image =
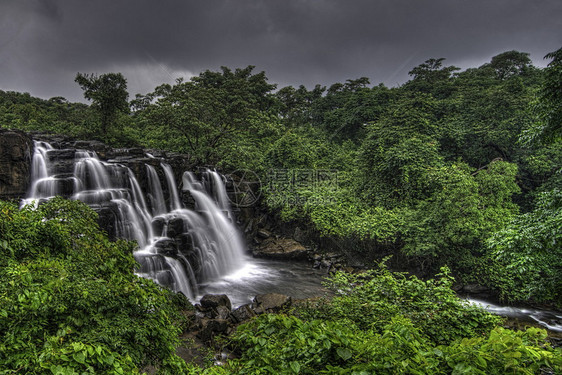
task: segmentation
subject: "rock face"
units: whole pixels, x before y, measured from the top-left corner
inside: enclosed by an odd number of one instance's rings
[[[18,131],[13,131],[0,129],[0,199],[16,199],[24,197],[27,191],[29,185],[31,161],[33,144],[31,138],[25,133]]]

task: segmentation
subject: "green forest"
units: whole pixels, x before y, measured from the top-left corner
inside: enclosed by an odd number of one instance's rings
[[[96,139],[116,147],[140,147],[188,154],[191,166],[211,165],[226,173],[241,170],[253,171],[261,182],[261,205],[284,222],[298,223],[337,243],[340,251],[372,259],[371,270],[357,274],[337,272],[325,281],[336,292],[334,298],[280,314],[264,314],[242,325],[220,344],[239,355],[222,366],[186,364],[174,353],[191,303],[134,275],[133,242],[111,242],[95,223],[95,213],[81,203],[56,199],[38,207],[19,209],[17,202],[0,202],[0,374],[142,373],[144,366],[153,365],[162,373],[257,374],[295,373],[308,374],[535,374],[562,373],[562,352],[546,343],[546,331],[536,328],[519,331],[503,328],[501,319],[461,301],[452,290],[453,283],[482,285],[492,290],[504,303],[534,303],[562,309],[562,55],[562,48],[546,55],[546,68],[534,67],[527,53],[511,50],[495,56],[482,66],[463,70],[447,64],[444,58],[432,58],[413,68],[408,82],[392,89],[363,77],[325,86],[278,87],[253,67],[205,71],[193,78],[160,85],[151,93],[129,97],[126,78],[120,73],[77,74],[75,79],[90,104],[72,103],[59,96],[45,101],[25,93],[0,91],[0,128],[68,135],[80,139]]]

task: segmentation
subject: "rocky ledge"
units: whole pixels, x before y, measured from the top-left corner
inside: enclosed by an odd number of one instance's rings
[[[26,193],[29,185],[31,162],[33,147],[31,137],[25,133],[20,131],[0,129],[0,199],[11,199],[23,197]]]
[[[292,298],[282,294],[271,293],[256,295],[252,303],[246,304],[233,309],[230,300],[227,295],[206,295],[201,298],[200,303],[195,305],[195,310],[192,316],[192,325],[189,330],[200,340],[206,344],[212,343],[214,336],[221,334],[228,334],[232,333],[236,326],[250,319],[255,316],[266,313],[277,313],[289,309],[292,304]]]
[[[278,259],[307,260],[310,258],[310,250],[305,247],[300,243],[293,239],[289,238],[277,238],[269,236],[258,246],[254,248],[253,253],[254,257],[265,258]],[[258,231],[258,236],[263,235],[264,230]]]

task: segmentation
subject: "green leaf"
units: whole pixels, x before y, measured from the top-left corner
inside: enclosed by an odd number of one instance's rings
[[[338,348],[337,351],[338,356],[344,360],[346,361],[351,358],[352,354],[350,350],[347,348]]]
[[[80,352],[73,355],[73,359],[77,362],[81,364],[85,364],[85,357],[84,353]]]
[[[112,355],[110,355],[106,357],[106,362],[107,364],[112,365],[114,363],[115,359]]]
[[[294,361],[290,363],[290,366],[294,373],[299,373],[301,368],[301,367],[300,363]]]

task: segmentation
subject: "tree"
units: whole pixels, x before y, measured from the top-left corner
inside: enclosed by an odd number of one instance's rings
[[[371,203],[379,206],[392,207],[405,203],[410,204],[417,199],[425,197],[426,173],[431,169],[440,166],[442,159],[439,154],[439,147],[436,136],[438,131],[434,115],[436,100],[429,94],[417,94],[412,98],[407,97],[394,104],[390,110],[378,121],[368,125],[366,129],[366,136],[359,150],[357,162],[361,193]]]
[[[445,166],[428,172],[428,179],[434,186],[427,186],[432,195],[427,199],[420,202],[407,222],[404,237],[405,245],[403,251],[409,255],[422,257],[426,263],[438,262],[449,265],[457,272],[467,275],[474,271],[476,257],[480,256],[484,246],[483,242],[496,231],[502,228],[517,211],[517,206],[511,202],[511,196],[519,191],[515,181],[517,165],[502,161],[496,161],[489,164],[487,168],[476,171],[462,163]]]
[[[546,55],[545,58],[551,58],[552,60],[545,70],[545,80],[537,101],[534,104],[532,109],[538,120],[536,124],[527,131],[523,133],[522,140],[528,143],[538,140],[548,144],[552,144],[562,140],[562,48],[557,50]]]
[[[493,274],[492,283],[499,290],[502,297],[511,300],[526,300],[530,299],[543,302],[554,302],[560,306],[562,299],[562,190],[554,189],[539,195],[534,210],[516,217],[504,228],[487,241],[490,258],[498,262],[498,266],[490,272]]]
[[[413,68],[408,74],[414,78],[407,82],[404,87],[413,92],[431,93],[435,98],[447,98],[452,92],[451,80],[454,72],[461,69],[454,66],[443,66],[443,62],[446,58],[432,58],[427,60],[423,63]]]
[[[247,142],[251,139],[255,150],[263,140],[276,122],[272,115],[276,100],[271,92],[276,86],[268,84],[264,72],[252,74],[253,65],[246,68],[233,70],[223,67],[221,72],[206,71],[186,82],[178,80],[175,85],[164,84],[156,88],[154,92],[142,97],[137,97],[133,103],[136,121],[142,127],[145,142],[148,146],[161,148],[191,154],[193,164],[211,163],[215,164],[223,162],[229,158],[241,158],[236,153],[242,148],[253,148]]]
[[[102,134],[105,135],[112,123],[116,120],[119,113],[127,113],[129,110],[127,86],[127,81],[121,73],[108,73],[97,76],[94,74],[86,74],[78,73],[75,78],[75,82],[77,82],[84,91],[84,97],[92,102],[92,106],[98,113],[100,117]]]
[[[528,69],[531,64],[531,61],[529,57],[529,53],[520,52],[513,50],[496,55],[491,59],[490,66],[495,70],[497,78],[503,80],[515,75],[523,74]]]

